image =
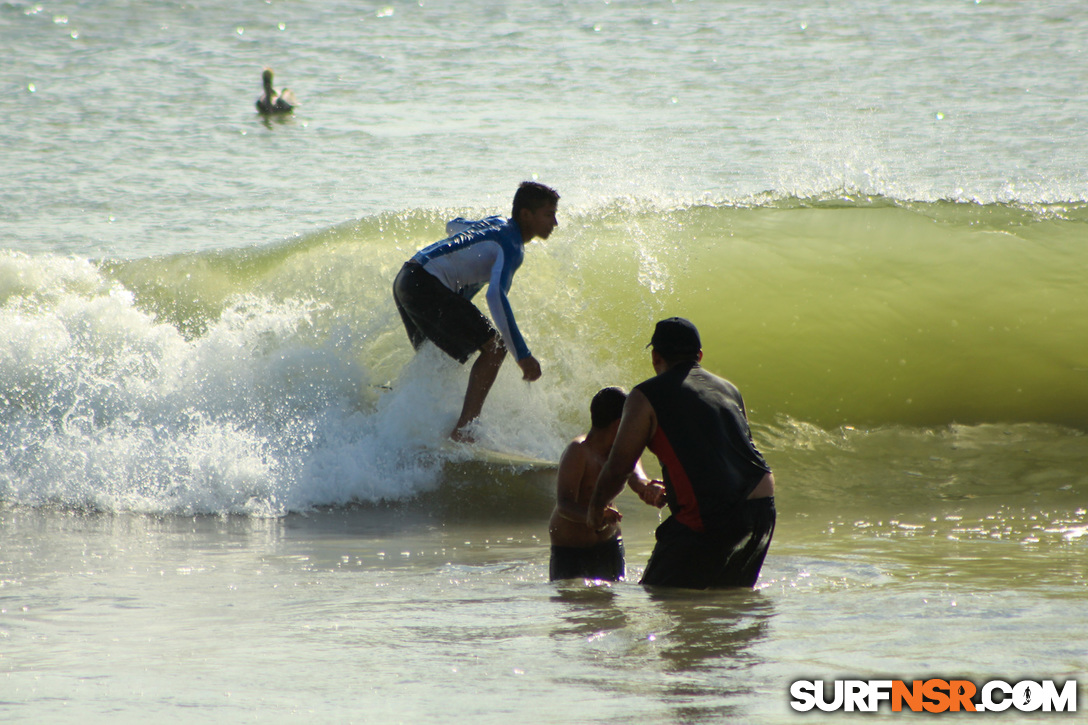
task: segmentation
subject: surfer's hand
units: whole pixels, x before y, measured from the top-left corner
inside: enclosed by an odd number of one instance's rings
[[[601,528],[605,528],[612,525],[618,524],[622,518],[622,513],[612,505],[609,505],[603,512],[603,519]]]
[[[529,382],[537,381],[542,374],[539,362],[533,356],[528,356],[517,361],[517,362],[523,373],[523,379]]]

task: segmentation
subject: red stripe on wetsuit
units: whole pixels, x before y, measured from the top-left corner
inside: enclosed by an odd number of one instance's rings
[[[674,516],[676,520],[695,531],[705,531],[696,495],[687,473],[677,456],[662,427],[658,425],[649,445],[650,450],[658,457],[661,464],[668,472],[668,476],[676,506]]]

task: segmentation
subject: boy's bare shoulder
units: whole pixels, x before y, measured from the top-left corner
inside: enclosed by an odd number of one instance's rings
[[[561,462],[569,457],[575,460],[580,457],[584,457],[586,453],[585,436],[583,435],[572,440],[566,447],[561,457]]]

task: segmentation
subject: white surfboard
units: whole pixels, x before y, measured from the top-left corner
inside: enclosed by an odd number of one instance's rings
[[[467,444],[450,442],[445,446],[449,450],[464,454],[467,459],[479,461],[486,463],[504,466],[526,468],[538,468],[542,469],[559,467],[558,461],[553,461],[513,451],[491,448],[478,444]]]
[[[504,451],[474,445],[470,447],[476,459],[502,465],[523,466],[537,468],[558,468],[558,462],[510,451]]]

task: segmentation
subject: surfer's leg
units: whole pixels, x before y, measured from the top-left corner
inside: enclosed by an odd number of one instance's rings
[[[414,295],[414,288],[413,273],[419,266],[406,264],[399,272],[394,282],[393,289],[393,296],[396,307],[404,325],[407,334],[414,349],[418,350],[425,339],[425,333],[416,322],[407,308]]]
[[[488,394],[496,378],[506,353],[497,333],[480,348],[480,355],[472,365],[462,410],[460,417],[450,436],[453,440],[463,442],[473,442],[473,438],[462,429],[478,417]]]
[[[393,290],[394,300],[412,344],[418,350],[426,338],[450,356],[462,364],[485,345],[496,333],[490,322],[470,300],[449,290],[435,277],[417,263],[410,261],[403,266],[394,283]]]
[[[395,303],[410,341],[414,349],[418,351],[425,340],[425,336],[421,329],[415,323],[400,302],[395,299]]]

